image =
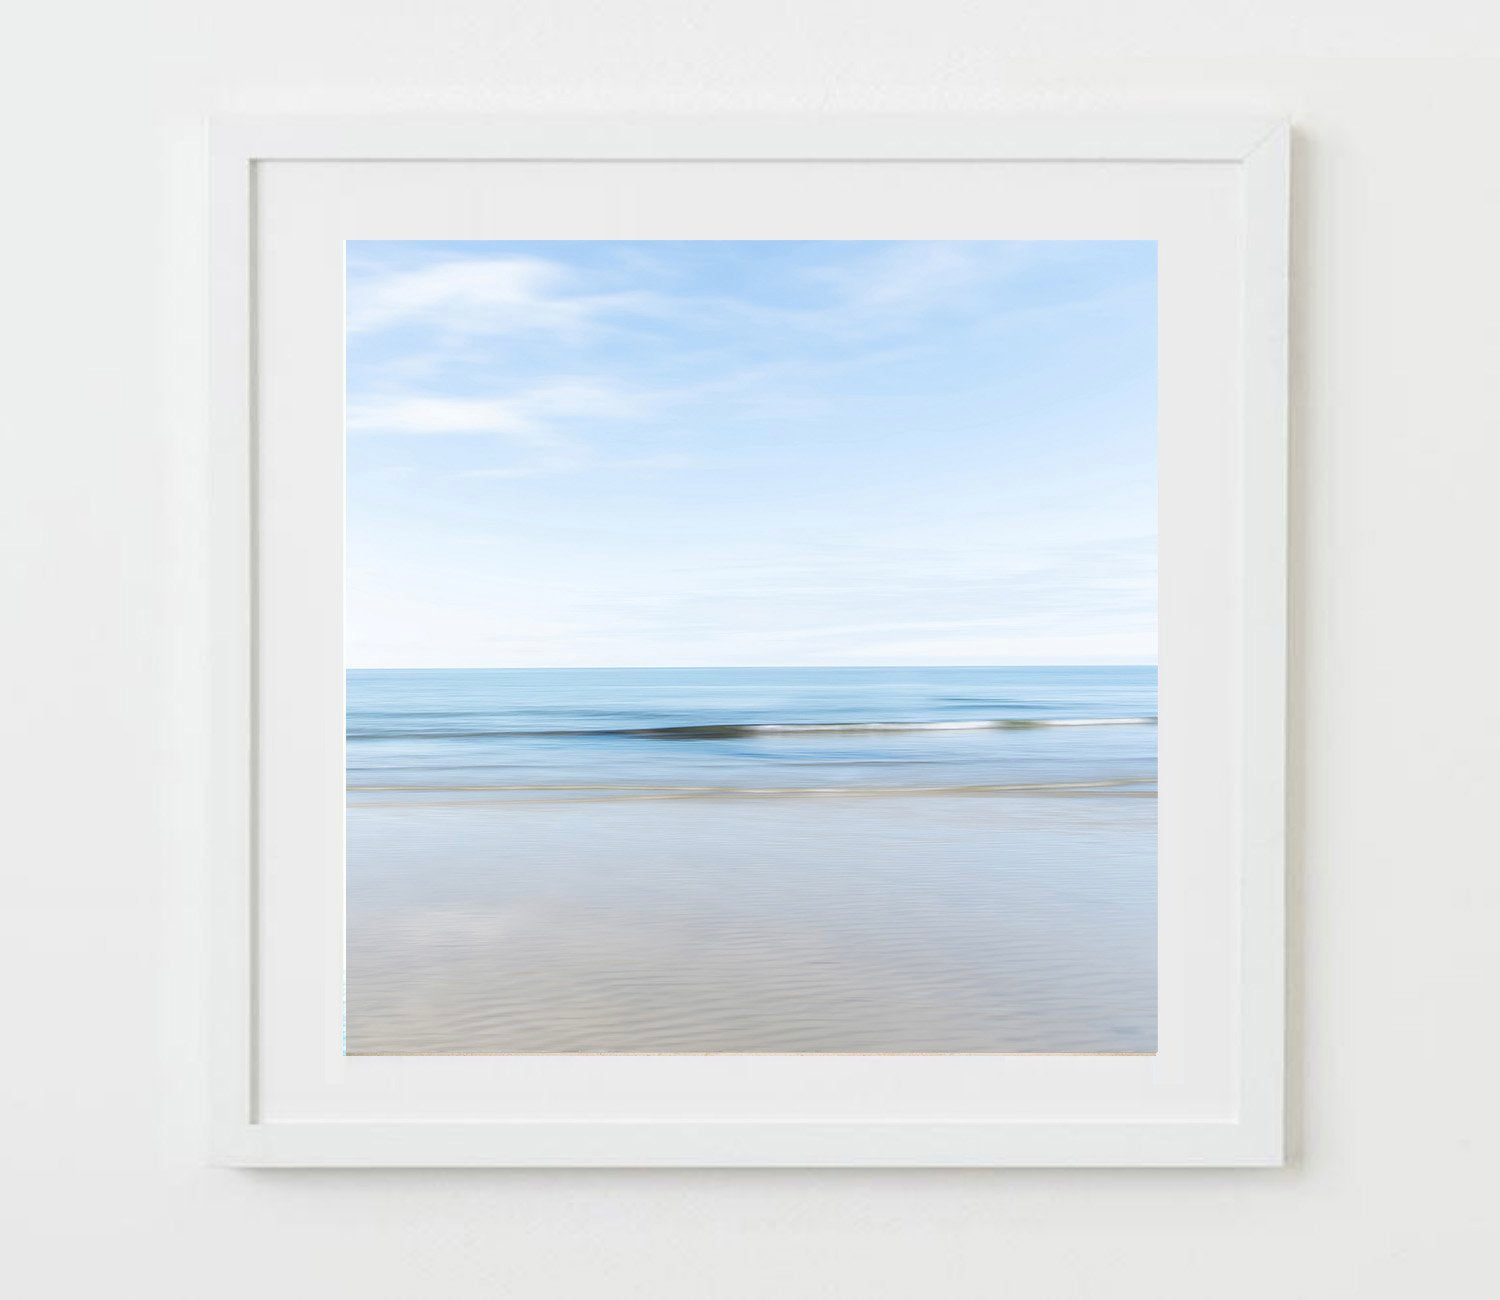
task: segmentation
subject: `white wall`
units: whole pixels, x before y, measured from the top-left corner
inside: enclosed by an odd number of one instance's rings
[[[1481,1294],[1491,1273],[1500,876],[1494,813],[1500,782],[1496,561],[1500,561],[1500,174],[1492,134],[1500,117],[1500,18],[1492,6],[1291,0],[1028,0],[827,0],[640,3],[345,0],[30,4],[7,17],[0,301],[7,583],[2,671],[3,1025],[0,1284],[17,1296],[675,1296],[1392,1297]],[[201,119],[209,110],[1114,108],[1283,111],[1296,121],[1293,942],[1295,1163],[1288,1170],[1252,1172],[243,1172],[202,1165],[198,908],[203,827],[194,795],[204,726]]]

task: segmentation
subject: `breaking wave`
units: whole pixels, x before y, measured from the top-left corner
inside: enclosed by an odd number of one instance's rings
[[[1026,730],[1060,727],[1155,725],[1155,716],[1096,718],[1004,718],[952,721],[857,721],[696,724],[638,727],[550,729],[444,730],[401,729],[385,730],[349,730],[348,739],[453,739],[505,737],[621,737],[669,740],[702,740],[800,734],[985,731]]]

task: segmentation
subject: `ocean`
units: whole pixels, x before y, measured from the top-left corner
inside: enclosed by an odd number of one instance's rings
[[[1155,668],[1148,667],[350,671],[348,679],[348,895],[346,1050],[356,1054],[823,1052],[1146,1052],[1155,1051]]]
[[[348,674],[348,778],[351,799],[362,801],[445,799],[580,799],[714,796],[1041,792],[1098,789],[1155,790],[1155,667],[1020,668],[810,668],[353,671]]]

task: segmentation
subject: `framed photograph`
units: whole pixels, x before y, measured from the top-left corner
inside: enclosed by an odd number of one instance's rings
[[[745,1166],[1266,1165],[1282,1161],[1287,128],[1275,122],[887,118],[392,120],[225,120],[214,127],[215,585],[214,1105],[218,1159],[244,1165]]]

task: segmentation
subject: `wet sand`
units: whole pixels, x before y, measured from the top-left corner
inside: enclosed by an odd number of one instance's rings
[[[349,812],[347,1049],[351,1054],[1134,1052],[1155,1051],[1155,799],[1114,793],[1063,796],[702,799],[356,805]]]

